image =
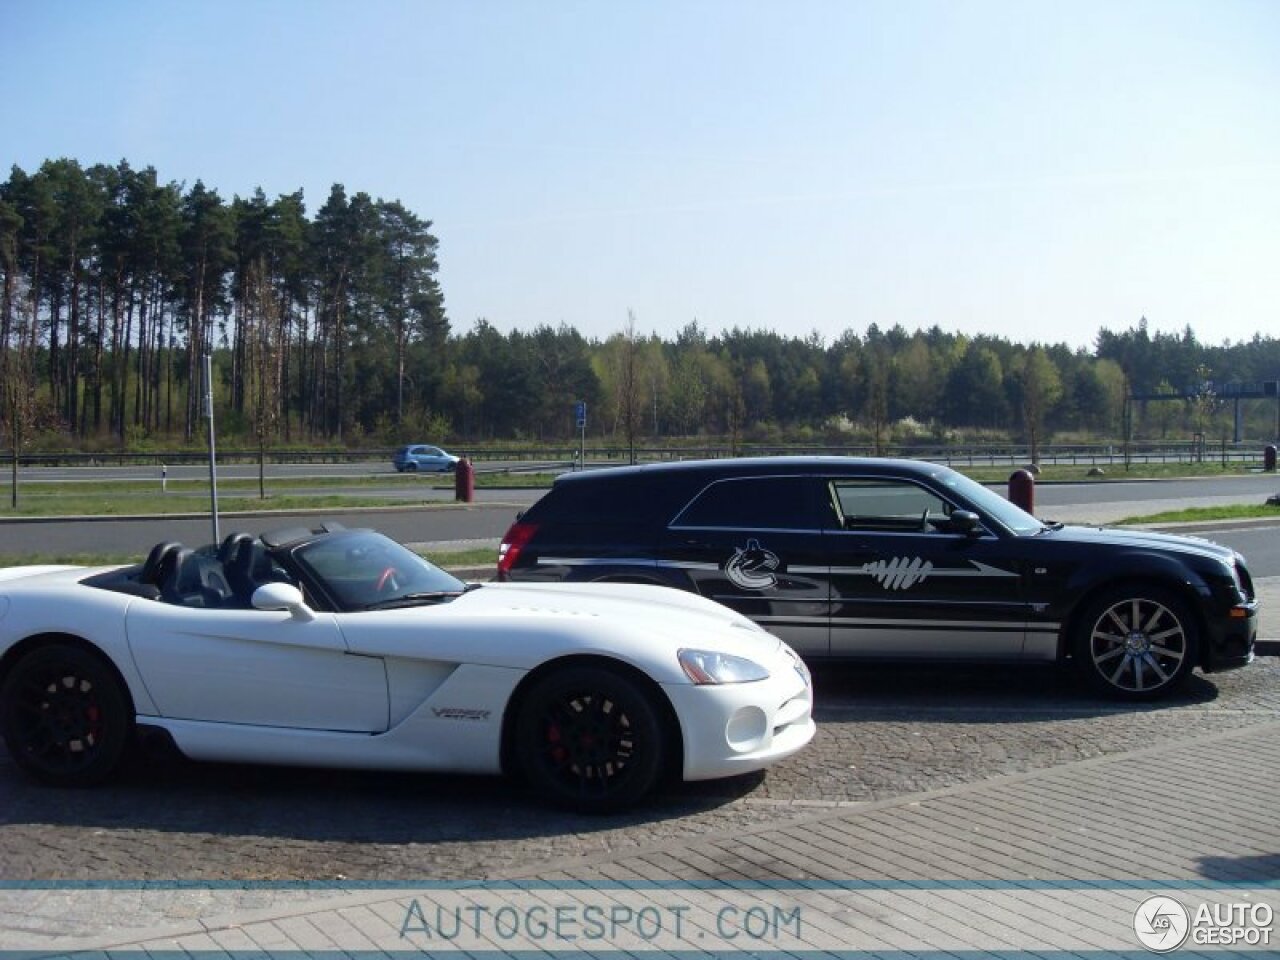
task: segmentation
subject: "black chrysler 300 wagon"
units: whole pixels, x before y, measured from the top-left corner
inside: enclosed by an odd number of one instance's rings
[[[787,641],[806,658],[909,658],[1073,661],[1098,688],[1122,698],[1152,698],[1175,688],[1197,665],[1207,672],[1242,667],[1252,660],[1257,617],[1255,590],[1243,557],[1210,541],[1145,532],[1043,523],[980,484],[943,466],[917,461],[824,457],[716,460],[607,469],[561,476],[546,495],[521,515],[501,544],[497,574],[504,580],[645,582],[693,591],[735,608]]]

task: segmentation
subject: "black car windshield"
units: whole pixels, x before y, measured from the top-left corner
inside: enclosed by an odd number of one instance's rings
[[[1009,530],[1019,535],[1037,534],[1045,528],[1043,523],[994,491],[964,475],[948,469],[942,469],[935,476],[940,483],[964,497],[981,513],[989,516]]]
[[[438,602],[466,592],[465,584],[393,540],[372,531],[353,531],[329,535],[301,547],[293,554],[297,562],[325,587],[341,609],[350,611],[383,606],[407,605],[413,602]]]

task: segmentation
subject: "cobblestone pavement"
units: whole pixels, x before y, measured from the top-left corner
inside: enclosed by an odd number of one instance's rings
[[[1196,883],[1250,884],[1221,896],[1273,896],[1280,879],[1274,820],[1267,815],[1280,770],[1280,661],[1266,657],[1250,669],[1194,682],[1176,702],[1136,709],[1093,700],[1052,671],[849,668],[819,672],[823,731],[812,749],[760,778],[677,789],[631,817],[591,819],[548,812],[494,779],[360,775],[152,761],[109,788],[79,792],[35,790],[0,764],[0,880],[0,950],[67,950],[141,946],[149,950],[404,950],[405,897],[358,881],[402,882],[405,889],[457,879],[537,878],[544,882],[830,879],[891,883],[890,888],[816,894],[805,915],[830,920],[833,943],[894,952],[954,942],[957,950],[1024,945],[1127,948],[1141,877],[1190,882],[1187,898],[1204,897]],[[1004,883],[999,889],[903,890],[949,878]],[[240,884],[269,877],[329,881],[320,889]],[[143,878],[186,880],[186,887],[106,884]],[[1061,916],[1058,929],[1040,928],[1045,908]],[[1025,892],[1018,878],[1039,878],[1046,890]],[[936,913],[940,894],[951,899],[950,918]],[[1170,803],[1187,816],[1150,816]],[[820,937],[797,948],[832,948]],[[38,876],[82,882],[40,885]]]
[[[1094,699],[1058,669],[842,666],[817,672],[819,734],[810,748],[764,775],[674,787],[652,805],[621,817],[589,818],[546,809],[513,784],[498,778],[456,777],[193,764],[174,757],[149,757],[109,786],[85,791],[41,788],[22,779],[6,755],[0,755],[0,880],[373,880],[479,878],[502,875],[551,858],[591,854],[766,825],[785,808],[821,808],[870,802],[1139,749],[1176,738],[1243,729],[1280,718],[1280,659],[1265,656],[1247,669],[1211,677],[1196,676],[1177,700],[1137,708]]]

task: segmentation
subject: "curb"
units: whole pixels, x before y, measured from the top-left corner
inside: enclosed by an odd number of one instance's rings
[[[1237,530],[1280,525],[1280,510],[1273,516],[1246,518],[1127,525],[1118,529],[1149,530],[1176,533],[1186,532],[1191,533],[1203,530]]]
[[[1076,485],[1086,484],[1104,486],[1110,484],[1167,483],[1201,479],[1223,480],[1242,479],[1250,479],[1260,476],[1278,476],[1274,472],[1258,469],[1245,472],[1216,475],[1191,475],[1171,477],[1155,477],[1107,476],[1090,478],[1086,477],[1078,480],[1068,479],[1057,479],[1041,480],[1036,477],[1036,486]],[[953,463],[952,469],[957,469]],[[1085,467],[1084,463],[1078,466]]]

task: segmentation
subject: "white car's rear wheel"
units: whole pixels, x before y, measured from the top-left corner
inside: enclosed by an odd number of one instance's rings
[[[664,769],[664,738],[659,714],[647,693],[628,677],[605,667],[581,665],[551,673],[537,681],[523,699],[517,720],[516,739],[520,768],[531,785],[551,801],[586,812],[607,812],[633,805],[652,790]]]
[[[63,786],[83,786],[101,782],[117,768],[133,731],[133,718],[129,700],[112,670],[99,656],[74,644],[57,643],[39,647],[24,656],[11,670],[0,693],[0,724],[9,754],[24,771],[43,782]]]

